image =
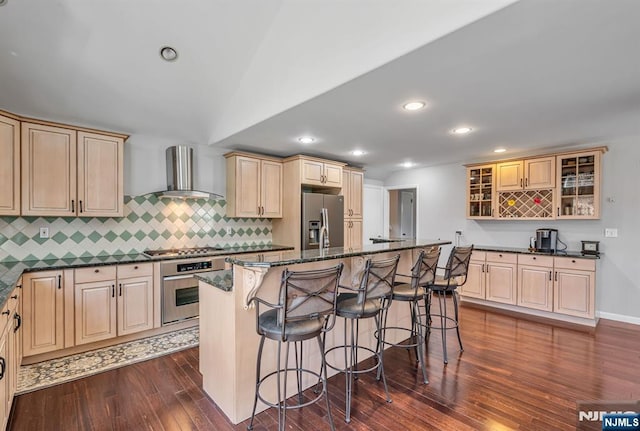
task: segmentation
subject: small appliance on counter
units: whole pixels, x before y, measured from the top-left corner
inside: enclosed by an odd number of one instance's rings
[[[582,250],[581,251],[583,255],[590,255],[599,256],[599,241],[582,240],[581,242],[582,246]]]
[[[535,246],[535,250],[539,252],[554,253],[558,250],[558,229],[542,228],[544,229],[536,229]]]

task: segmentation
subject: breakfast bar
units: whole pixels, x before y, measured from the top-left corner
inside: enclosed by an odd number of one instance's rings
[[[276,302],[283,269],[298,271],[327,268],[343,263],[344,267],[339,283],[344,286],[357,286],[366,258],[381,259],[401,254],[397,273],[408,274],[418,250],[448,244],[450,241],[432,240],[412,240],[406,241],[366,245],[356,250],[339,247],[319,250],[285,251],[275,254],[252,256],[239,256],[227,258],[228,269],[198,274],[200,305],[200,371],[203,376],[203,389],[233,423],[237,424],[250,417],[254,397],[256,373],[256,359],[259,341],[256,331],[256,313],[249,301],[255,296],[270,302]],[[411,321],[408,307],[392,303],[388,318],[391,325],[408,327]],[[342,344],[342,319],[338,319],[333,330],[327,334],[326,348]],[[374,347],[374,330],[372,324],[359,326],[360,343]],[[312,368],[320,366],[320,354],[317,348],[310,347],[304,351],[304,359]],[[263,364],[267,369],[275,363],[275,346],[267,345],[263,354]],[[318,381],[308,378],[302,382],[306,389]],[[340,353],[336,351],[329,361],[339,361]],[[264,389],[266,394],[275,393],[275,386]],[[267,406],[259,403],[258,410],[264,410]],[[388,339],[395,342],[394,334],[389,334]],[[292,378],[290,394],[295,393]]]

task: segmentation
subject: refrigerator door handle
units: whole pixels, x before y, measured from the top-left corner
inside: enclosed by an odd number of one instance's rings
[[[327,208],[322,208],[322,224],[325,228],[325,231],[324,242],[322,245],[323,248],[328,248],[330,243],[329,219]]]

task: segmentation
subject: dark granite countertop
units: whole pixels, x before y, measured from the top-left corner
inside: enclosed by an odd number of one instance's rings
[[[498,246],[494,246],[474,245],[474,250],[480,251],[497,252],[511,253],[535,255],[542,255],[558,257],[568,257],[586,259],[599,259],[599,256],[593,255],[585,255],[578,251],[558,251],[553,253],[537,251],[526,248],[522,248]]]
[[[191,258],[195,256],[164,256],[160,258],[152,258],[142,253],[137,254],[94,256],[90,256],[74,258],[43,260],[35,260],[0,262],[0,307],[4,306],[8,297],[22,274],[27,272],[80,268],[82,267],[160,261],[165,260],[175,260]],[[267,245],[258,245],[230,247],[206,254],[197,255],[198,257],[207,256],[222,256],[266,252],[290,250],[294,247],[272,244]]]
[[[194,274],[194,277],[199,280],[207,283],[224,291],[228,292],[232,290],[233,284],[233,274],[232,270],[218,270],[216,271],[211,271],[199,273]]]
[[[235,265],[247,267],[272,267],[304,263],[357,256],[403,250],[415,248],[451,244],[451,242],[439,240],[422,239],[420,240],[411,240],[395,242],[388,242],[369,245],[365,245],[359,249],[348,249],[341,247],[336,247],[325,249],[321,251],[317,249],[297,251],[285,251],[279,256],[266,256],[262,259],[254,257],[245,257],[241,256],[233,257],[228,257],[226,261]]]

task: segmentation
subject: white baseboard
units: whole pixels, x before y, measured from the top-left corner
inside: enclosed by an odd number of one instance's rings
[[[640,325],[640,317],[636,317],[618,314],[598,311],[595,315],[600,318],[617,321],[638,325]]]

